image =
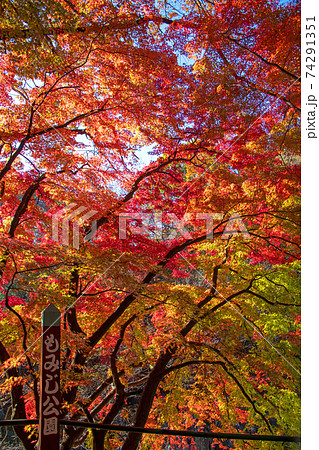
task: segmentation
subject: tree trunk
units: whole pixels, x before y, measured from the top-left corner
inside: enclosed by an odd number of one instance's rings
[[[144,388],[139,404],[135,417],[134,427],[144,427],[147,421],[153,402],[154,398],[156,394],[157,388],[164,375],[164,371],[174,352],[174,349],[170,349],[160,356],[151,373],[150,373],[148,381]],[[139,444],[142,437],[142,433],[129,433],[123,445],[122,450],[136,450]]]
[[[92,430],[93,432],[93,450],[104,450],[104,442],[106,434],[106,431],[104,430]]]

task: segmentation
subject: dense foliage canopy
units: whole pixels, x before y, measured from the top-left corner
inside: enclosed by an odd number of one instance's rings
[[[299,201],[300,97],[299,58],[300,12],[298,3],[281,4],[274,0],[182,0],[178,2],[144,0],[45,0],[39,1],[5,0],[1,3],[0,26],[1,52],[0,192],[1,198],[0,296],[1,300],[0,359],[2,366],[2,405],[8,418],[36,418],[39,411],[39,359],[42,310],[52,301],[63,313],[62,336],[62,417],[70,419],[153,427],[292,435],[299,433],[299,274]],[[173,448],[197,448],[191,440],[65,428],[61,437],[61,449],[66,450],[82,445],[93,448],[160,449],[165,443]],[[91,217],[80,224],[80,247],[72,246],[72,237],[76,240],[76,221],[67,246],[67,238],[55,240],[53,216],[69,205],[76,219],[91,211]],[[16,433],[26,449],[36,449],[37,428],[16,428]],[[126,235],[119,236],[119,223],[124,214],[149,214],[148,232],[141,230],[143,215],[126,220]],[[236,448],[281,448],[281,444],[242,442]],[[214,214],[213,237],[208,235],[202,214]],[[216,441],[212,448],[230,448],[231,443]],[[151,163],[142,163],[147,151],[152,153]],[[241,221],[228,220],[238,215]],[[93,219],[97,229],[93,237]]]

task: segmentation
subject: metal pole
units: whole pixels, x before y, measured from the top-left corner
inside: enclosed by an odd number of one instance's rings
[[[122,432],[126,432],[161,435],[173,436],[198,437],[216,439],[228,439],[254,441],[286,442],[291,442],[300,443],[301,440],[300,436],[270,435],[262,435],[239,433],[208,432],[201,432],[182,430],[159,429],[118,425],[109,424],[111,425],[85,422],[65,420],[61,420],[61,425],[68,426],[98,429]]]
[[[41,314],[42,324],[41,351],[40,372],[40,406],[39,429],[39,450],[59,450],[60,424],[60,323],[61,315],[59,311],[51,302],[48,307]]]
[[[93,429],[100,429],[112,431],[125,432],[174,436],[197,437],[215,439],[227,439],[251,441],[293,442],[300,445],[301,440],[301,436],[271,435],[259,435],[240,433],[207,432],[199,432],[183,430],[156,429],[152,428],[133,427],[131,426],[111,425],[77,421],[71,421],[62,419],[59,425]],[[24,426],[38,423],[38,420],[26,419],[15,419],[11,420],[0,420],[0,427],[13,426]]]

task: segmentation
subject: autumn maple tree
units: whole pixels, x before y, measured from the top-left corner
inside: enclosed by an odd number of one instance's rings
[[[299,348],[299,182],[300,114],[299,35],[300,10],[298,2],[281,4],[274,0],[245,0],[159,2],[83,0],[38,1],[6,0],[1,3],[0,27],[1,53],[0,191],[1,197],[0,235],[1,315],[0,349],[2,405],[7,418],[38,418],[39,408],[39,369],[41,312],[51,301],[62,311],[62,418],[108,424],[122,424],[147,427],[288,435],[299,434],[300,361]],[[197,448],[187,439],[81,429],[65,426],[61,433],[61,450],[85,445],[89,448],[161,449],[164,443],[174,448]],[[82,208],[73,219],[93,210],[91,219],[80,224],[79,248],[71,245],[77,229],[70,227],[70,242],[53,239],[52,218],[69,205],[69,212]],[[26,450],[36,449],[37,427],[15,427],[16,434]],[[291,448],[294,444],[239,442],[237,448]],[[207,232],[204,218],[214,214],[213,236]],[[119,220],[126,216],[125,236],[120,236]],[[218,441],[211,448],[230,448],[230,443]],[[143,153],[152,152],[152,162],[143,164]],[[142,213],[149,219],[145,233]],[[241,232],[238,223],[245,225],[246,234]]]

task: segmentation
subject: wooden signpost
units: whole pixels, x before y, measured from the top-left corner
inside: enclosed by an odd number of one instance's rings
[[[51,302],[48,307],[41,314],[42,324],[41,353],[40,382],[40,408],[39,431],[39,450],[59,450],[60,420],[60,323],[61,315],[59,311]]]
[[[59,450],[60,426],[60,329],[61,315],[59,310],[51,303],[42,313],[41,365],[40,372],[40,409],[38,450]],[[96,429],[123,432],[128,432],[159,435],[175,436],[196,437],[215,439],[228,439],[252,441],[293,442],[300,443],[302,439],[298,436],[258,435],[254,435],[242,433],[225,433],[197,432],[185,430],[169,430],[118,425],[110,424],[65,420],[61,420],[62,425],[91,429]],[[16,419],[12,420],[0,420],[0,426],[24,426],[38,423],[36,419]]]

